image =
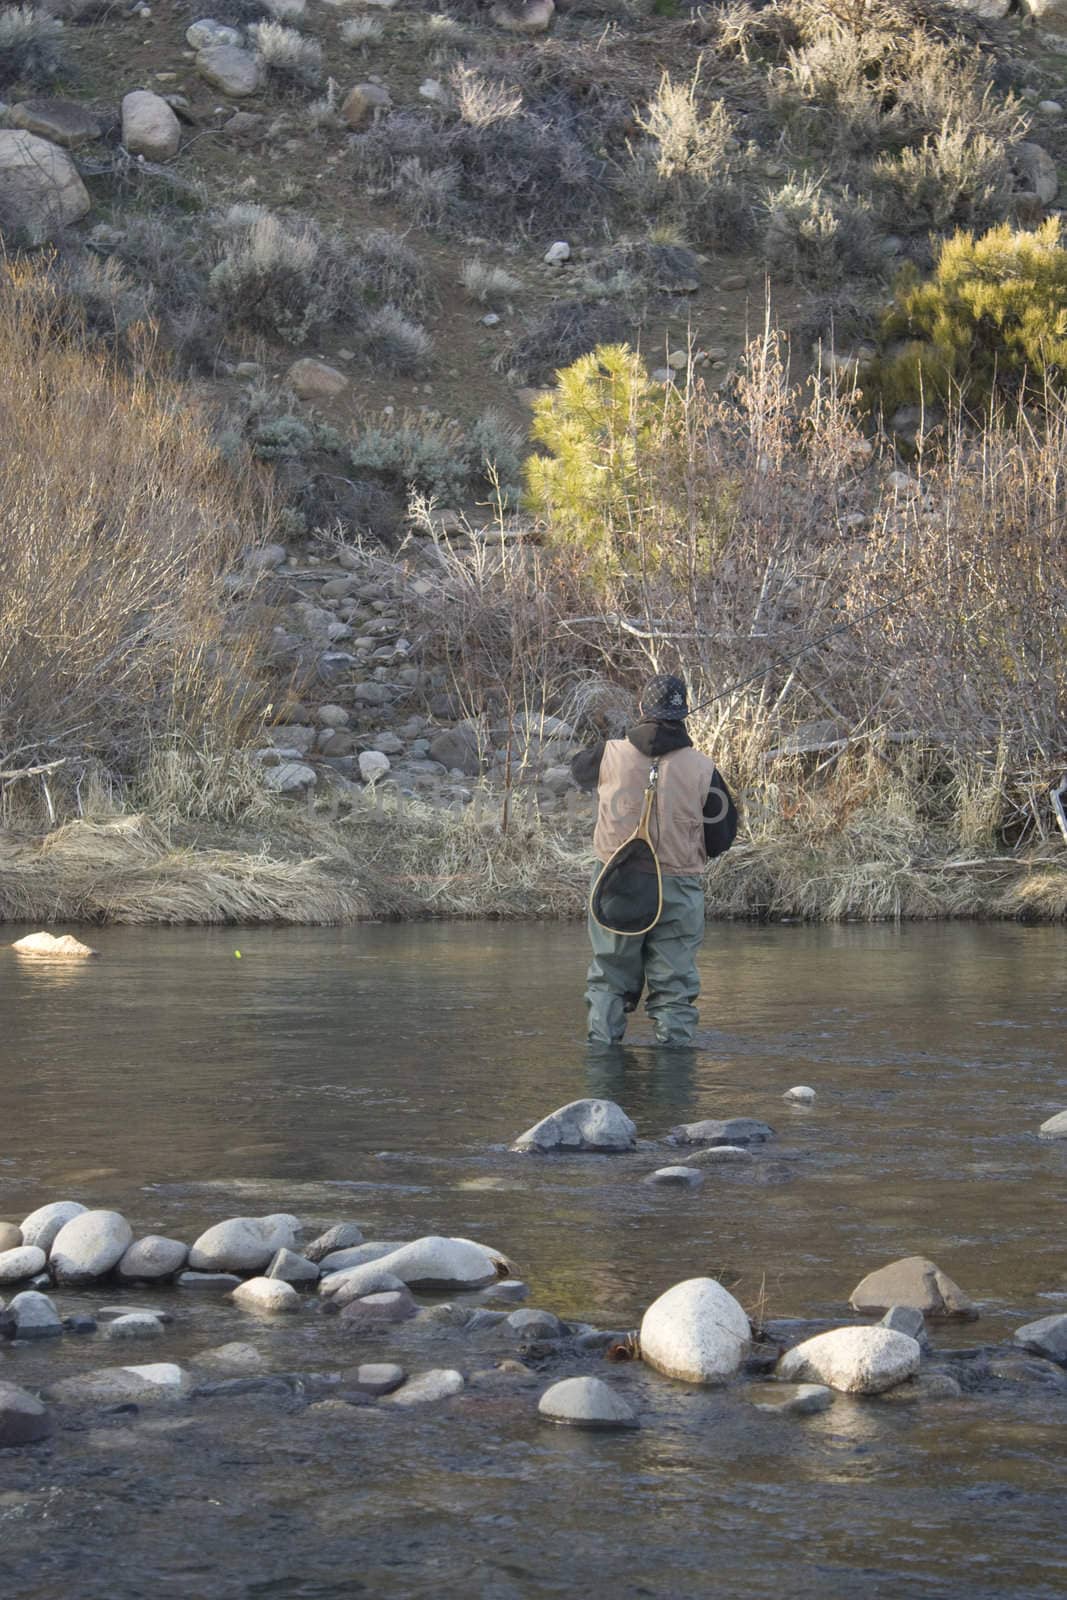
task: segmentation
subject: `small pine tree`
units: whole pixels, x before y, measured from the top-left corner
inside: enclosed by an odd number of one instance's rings
[[[1060,219],[1050,218],[1032,232],[1015,230],[1006,223],[979,237],[961,231],[941,245],[933,277],[921,282],[913,269],[902,274],[881,328],[884,354],[875,361],[864,385],[887,413],[918,400],[959,400],[975,414],[998,395],[1015,394],[1039,401],[1046,386],[1062,389],[1067,381],[1067,250],[1062,243]]]

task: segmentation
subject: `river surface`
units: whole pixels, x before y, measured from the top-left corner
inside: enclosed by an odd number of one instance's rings
[[[703,953],[703,1029],[693,1054],[656,1052],[643,1018],[621,1059],[589,1059],[582,1043],[583,931],[566,926],[370,926],[341,930],[102,930],[91,935],[102,959],[61,968],[0,954],[0,1215],[15,1219],[58,1197],[122,1210],[136,1230],[190,1238],[221,1217],[292,1210],[314,1226],[358,1220],[367,1239],[450,1232],[501,1248],[531,1291],[526,1303],[604,1328],[633,1329],[652,1298],[686,1276],[721,1275],[748,1308],[771,1318],[848,1318],[848,1294],[866,1272],[904,1254],[930,1255],[981,1305],[980,1321],[932,1331],[939,1347],[1004,1343],[1017,1325],[1067,1308],[1067,1142],[1040,1142],[1036,1128],[1067,1103],[1067,931],[1051,928],[949,926],[808,928],[712,927]],[[1022,1381],[950,1400],[846,1399],[811,1419],[757,1413],[746,1385],[705,1392],[590,1356],[558,1363],[534,1356],[532,1386],[482,1378],[449,1402],[419,1411],[253,1395],[66,1415],[52,1441],[0,1455],[0,1590],[7,1600],[333,1600],[352,1595],[520,1600],[545,1596],[783,1596],[1061,1599],[1067,1590],[1067,1393]],[[179,1360],[234,1339],[255,1344],[275,1372],[331,1374],[370,1359],[488,1371],[509,1352],[439,1325],[347,1341],[311,1296],[303,1316],[265,1323],[213,1298],[171,1289],[60,1291],[63,1313],[120,1301],[165,1306],[176,1318],[163,1341],[115,1346],[96,1335],[0,1348],[0,1377],[38,1389],[55,1376],[120,1362]],[[767,1119],[778,1138],[751,1164],[714,1170],[696,1191],[652,1188],[640,1181],[671,1154],[650,1144],[681,1120],[738,1114]],[[507,1143],[557,1105],[591,1092],[619,1100],[647,1142],[633,1156],[518,1157]],[[636,1434],[580,1434],[538,1422],[535,1400],[550,1379],[579,1370],[616,1382],[642,1416]],[[810,1110],[784,1104],[782,1092],[804,1082],[819,1092]]]

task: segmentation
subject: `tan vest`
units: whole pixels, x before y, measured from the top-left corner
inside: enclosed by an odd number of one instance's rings
[[[701,874],[707,863],[703,831],[703,807],[716,770],[714,760],[690,747],[660,757],[656,801],[649,830],[665,876]],[[653,758],[641,754],[628,740],[609,740],[605,746],[598,783],[598,813],[593,850],[603,863],[632,835],[638,825]]]

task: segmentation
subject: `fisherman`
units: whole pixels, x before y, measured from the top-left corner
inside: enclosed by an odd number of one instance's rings
[[[647,1007],[660,1046],[690,1047],[698,1018],[695,1002],[701,989],[696,960],[704,935],[704,900],[702,876],[708,860],[727,851],[737,832],[737,810],[712,758],[695,750],[687,731],[688,693],[684,680],[670,673],[654,676],[639,698],[639,719],[622,739],[603,740],[572,758],[571,771],[580,788],[599,794],[594,849],[600,863],[606,863],[635,830],[653,765],[657,768],[652,836],[662,875],[662,912],[654,927],[644,935],[628,936],[608,931],[589,913],[589,933],[593,954],[587,977],[588,1037],[592,1045],[615,1045],[623,1039],[628,1013],[636,1009],[647,983]]]

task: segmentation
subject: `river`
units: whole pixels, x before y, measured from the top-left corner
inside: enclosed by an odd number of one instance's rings
[[[602,1327],[634,1329],[649,1302],[678,1279],[712,1273],[770,1318],[847,1318],[849,1292],[868,1271],[904,1254],[930,1255],[980,1304],[980,1321],[932,1333],[939,1346],[1003,1343],[1020,1323],[1067,1309],[1067,1141],[1040,1142],[1036,1128],[1067,1103],[1065,930],[1014,926],[711,927],[703,954],[703,1028],[693,1054],[656,1052],[643,1018],[619,1061],[588,1059],[581,1041],[584,934],[574,927],[478,925],[363,926],[341,930],[98,930],[99,961],[58,966],[0,955],[0,1215],[15,1219],[59,1197],[122,1210],[137,1230],[189,1238],[224,1216],[291,1210],[315,1225],[357,1220],[368,1239],[460,1234],[503,1249],[531,1290],[526,1303]],[[1067,1393],[1019,1382],[945,1401],[848,1400],[808,1420],[754,1411],[743,1385],[705,1392],[589,1358],[564,1370],[602,1372],[625,1388],[643,1423],[634,1435],[584,1435],[538,1422],[538,1388],[487,1384],[423,1412],[251,1395],[74,1419],[44,1445],[0,1453],[0,1567],[14,1600],[388,1596],[710,1596],[1061,1597],[1067,1587]],[[123,1348],[123,1361],[180,1360],[231,1339],[255,1343],[275,1371],[323,1373],[392,1355],[412,1367],[493,1365],[458,1334],[391,1330],[356,1350],[318,1310],[269,1326],[221,1301],[179,1291],[60,1291],[63,1312],[140,1299],[174,1312],[165,1343]],[[652,1188],[639,1180],[667,1157],[647,1145],[630,1157],[510,1155],[507,1143],[544,1113],[585,1093],[618,1099],[650,1142],[684,1119],[738,1114],[766,1119],[778,1137],[754,1162],[715,1170],[693,1191]],[[117,1359],[96,1336],[0,1347],[0,1377],[31,1387]],[[792,1084],[817,1088],[811,1109],[782,1102]]]

